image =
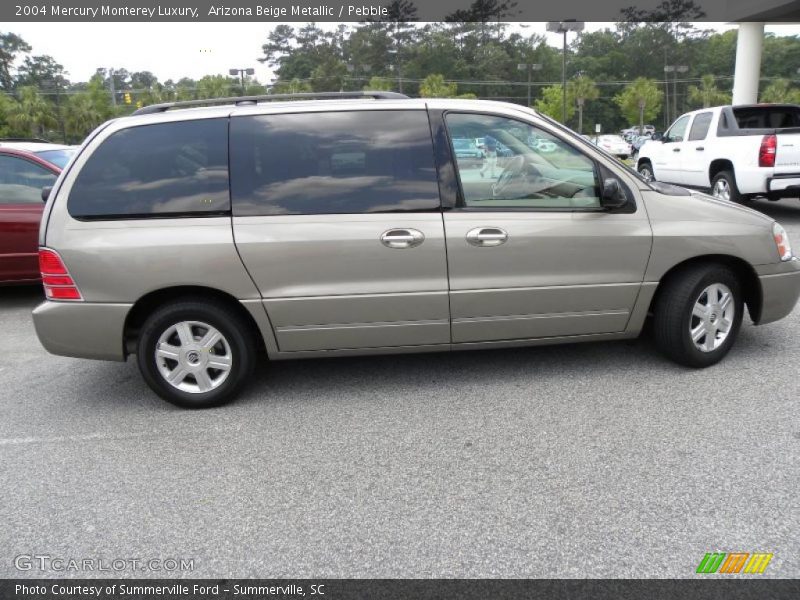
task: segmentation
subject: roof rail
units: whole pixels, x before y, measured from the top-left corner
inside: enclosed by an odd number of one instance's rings
[[[240,105],[279,100],[324,99],[354,99],[359,98],[386,99],[408,99],[406,95],[394,92],[380,91],[355,91],[351,92],[319,92],[278,94],[232,97],[171,102],[146,106],[135,111],[132,115],[141,115],[165,112],[172,109],[179,109],[202,106],[231,104]]]

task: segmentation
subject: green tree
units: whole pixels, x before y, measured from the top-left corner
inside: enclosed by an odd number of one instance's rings
[[[207,99],[222,98],[231,96],[231,81],[228,77],[221,75],[206,75],[197,82],[196,89],[196,95],[198,99]]]
[[[31,46],[24,41],[21,37],[13,33],[0,33],[0,89],[7,91],[12,90],[14,83],[11,74],[11,70],[18,55],[27,53],[31,51]]]
[[[8,119],[11,125],[16,129],[24,132],[32,137],[43,137],[47,129],[55,127],[58,123],[53,104],[44,99],[34,86],[26,86],[18,89],[18,102],[12,105]]]
[[[367,85],[362,88],[366,91],[390,91],[394,89],[393,82],[389,79],[384,77],[376,76],[372,76]]]
[[[573,99],[577,107],[578,115],[578,133],[583,133],[583,116],[584,106],[587,100],[589,101],[596,100],[599,96],[599,91],[594,81],[588,77],[581,75],[569,81],[567,85],[567,93],[568,97]]]
[[[625,87],[623,91],[615,96],[615,101],[629,123],[639,122],[640,131],[646,121],[652,121],[659,113],[663,99],[663,93],[658,87],[654,80],[639,77]]]
[[[787,79],[780,78],[775,80],[765,88],[761,95],[760,101],[770,103],[800,103],[800,90],[791,86],[791,82]]]
[[[536,109],[541,113],[559,121],[561,121],[563,114],[563,88],[561,84],[556,84],[545,88],[542,92],[542,97],[535,102]],[[567,120],[571,119],[575,112],[575,108],[576,104],[574,98],[570,97],[570,91],[568,86],[567,93],[566,116]]]
[[[109,93],[105,88],[103,77],[99,74],[92,77],[85,90],[81,91],[70,96],[67,102],[65,112],[65,122],[67,137],[73,141],[80,141],[90,132],[102,123],[113,116],[113,109]]]
[[[289,81],[277,80],[271,88],[271,93],[280,94],[288,94],[313,92],[311,85],[307,82],[296,79]]]
[[[731,99],[730,94],[723,92],[716,86],[714,75],[708,74],[702,77],[700,86],[690,86],[688,89],[688,97],[691,104],[705,108],[712,106],[726,104],[730,103]]]
[[[425,77],[420,86],[420,95],[423,97],[432,97],[451,98],[457,96],[457,83],[446,83],[442,74],[432,74]]]

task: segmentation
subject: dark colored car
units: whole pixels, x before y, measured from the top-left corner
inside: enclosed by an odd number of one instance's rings
[[[38,257],[38,231],[44,204],[42,200],[42,188],[53,185],[62,169],[74,153],[75,149],[71,147],[35,142],[10,142],[0,141],[0,284],[35,282],[40,280]]]

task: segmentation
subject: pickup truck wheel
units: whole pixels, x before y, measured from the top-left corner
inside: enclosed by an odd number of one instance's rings
[[[638,165],[638,171],[643,178],[648,182],[655,181],[653,170],[650,161],[644,161]]]
[[[161,397],[171,403],[184,408],[209,408],[229,402],[242,388],[253,370],[256,347],[254,338],[240,316],[222,303],[186,299],[169,304],[157,310],[144,322],[138,342],[137,358],[140,371],[147,384]]]
[[[656,344],[663,353],[677,363],[694,368],[707,367],[720,361],[728,352],[736,339],[743,317],[743,303],[740,284],[734,272],[722,265],[704,264],[689,267],[674,275],[664,283],[665,287],[660,293],[654,309],[653,332]]]
[[[743,201],[743,196],[739,193],[734,174],[729,171],[721,171],[712,180],[711,192],[713,196],[720,199],[738,203]]]

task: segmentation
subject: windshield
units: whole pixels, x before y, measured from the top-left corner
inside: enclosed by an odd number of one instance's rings
[[[34,152],[37,156],[51,163],[62,169],[67,165],[70,159],[74,156],[76,149],[74,148],[64,148],[66,149],[48,150]]]
[[[454,139],[453,141],[454,147],[462,149],[468,149],[473,147],[473,143],[468,140],[464,139]]]

